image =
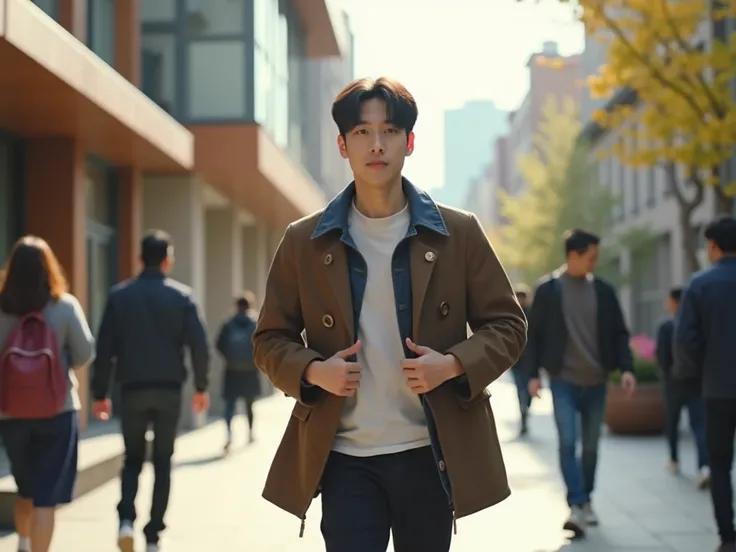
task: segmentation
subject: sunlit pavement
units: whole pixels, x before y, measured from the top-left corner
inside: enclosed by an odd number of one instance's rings
[[[716,544],[708,496],[695,490],[692,478],[674,479],[665,472],[664,442],[660,439],[626,439],[606,437],[602,447],[596,507],[602,519],[600,527],[590,531],[586,541],[568,543],[560,528],[567,513],[556,467],[556,440],[550,415],[551,405],[547,395],[534,404],[530,437],[524,441],[515,439],[517,410],[513,385],[507,379],[492,386],[492,400],[503,445],[513,495],[499,506],[458,522],[458,532],[451,550],[461,552],[710,552]],[[171,503],[167,518],[168,528],[162,548],[164,552],[224,551],[291,552],[323,552],[319,531],[319,499],[309,511],[304,539],[298,539],[299,521],[263,501],[259,496],[270,460],[277,445],[292,402],[278,394],[257,404],[258,441],[252,446],[237,446],[225,460],[220,454],[225,429],[218,423],[182,438],[178,445]],[[113,552],[116,548],[116,502],[120,494],[115,480],[60,511],[54,552]],[[146,523],[152,484],[150,466],[141,479],[138,530]],[[683,468],[694,472],[694,454],[689,438],[684,438],[682,454]],[[15,552],[15,535],[0,539],[0,552]],[[245,421],[237,418],[238,430]],[[138,550],[145,550],[142,538]]]

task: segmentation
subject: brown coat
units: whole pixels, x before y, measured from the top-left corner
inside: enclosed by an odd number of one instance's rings
[[[453,382],[447,382],[426,395],[435,420],[445,462],[439,469],[446,469],[451,484],[456,518],[469,515],[504,500],[510,492],[487,387],[515,363],[526,342],[526,321],[507,277],[476,217],[452,208],[431,206],[440,213],[449,235],[443,235],[418,227],[418,235],[409,238],[413,310],[413,340],[421,345],[456,356],[466,373],[471,397],[463,400]],[[320,481],[341,417],[344,399],[324,392],[317,404],[304,404],[300,388],[304,370],[314,360],[325,359],[353,344],[355,337],[346,251],[338,230],[313,238],[322,211],[288,226],[272,263],[254,342],[256,363],[278,389],[297,400],[270,470],[263,495],[270,502],[302,519],[319,490]],[[308,348],[301,337],[304,329],[308,340]],[[475,332],[468,338],[466,323]]]

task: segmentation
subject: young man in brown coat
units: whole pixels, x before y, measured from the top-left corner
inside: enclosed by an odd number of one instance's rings
[[[339,94],[333,106],[333,117],[339,130],[338,145],[342,156],[350,162],[355,180],[324,209],[287,227],[272,264],[254,342],[256,364],[278,388],[297,401],[268,476],[263,497],[302,520],[302,533],[311,500],[322,492],[322,530],[327,552],[385,552],[392,532],[396,552],[448,552],[455,518],[464,517],[500,502],[510,494],[487,387],[516,362],[526,342],[526,321],[507,277],[477,219],[471,214],[438,205],[401,175],[405,160],[413,151],[417,108],[413,97],[400,83],[385,78],[356,80]],[[467,323],[475,333],[468,339]]]

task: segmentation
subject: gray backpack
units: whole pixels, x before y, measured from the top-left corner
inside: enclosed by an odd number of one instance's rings
[[[255,323],[249,321],[247,322],[235,322],[231,323],[227,331],[226,344],[226,354],[225,356],[228,369],[239,371],[246,371],[257,370],[253,358],[254,351],[252,342],[252,338],[255,328]]]

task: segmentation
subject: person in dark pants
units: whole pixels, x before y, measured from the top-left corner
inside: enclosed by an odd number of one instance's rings
[[[705,443],[704,412],[701,378],[693,377],[683,380],[676,379],[672,374],[676,371],[682,372],[682,368],[674,368],[675,363],[687,362],[687,359],[673,351],[674,319],[670,318],[661,323],[657,333],[656,348],[657,359],[662,375],[664,396],[667,413],[666,431],[670,457],[669,469],[672,474],[679,474],[679,456],[678,452],[680,416],[683,408],[687,408],[689,421],[696,444],[698,468],[699,472],[698,483],[699,488],[703,489],[707,487],[709,480],[708,458]],[[682,288],[672,288],[666,301],[666,308],[672,317],[676,314],[681,297]]]
[[[225,403],[225,410],[224,415],[227,431],[227,439],[224,449],[225,453],[229,452],[232,441],[232,423],[239,399],[244,401],[249,431],[249,443],[254,442],[254,419],[253,406],[255,401],[260,394],[260,374],[255,365],[253,353],[252,337],[256,327],[256,320],[252,310],[255,303],[255,295],[250,291],[246,291],[235,300],[236,314],[221,327],[216,343],[217,349],[225,361],[225,369],[222,392]]]
[[[121,476],[121,499],[118,508],[120,522],[119,545],[122,552],[133,552],[134,540],[133,524],[136,518],[135,503],[139,477],[147,455],[146,432],[151,427],[155,435],[152,458],[155,476],[150,522],[143,528],[149,552],[157,552],[159,548],[159,534],[165,529],[164,518],[170,494],[171,463],[181,410],[183,384],[187,378],[184,356],[185,349],[189,349],[194,376],[193,410],[200,412],[206,410],[208,403],[209,350],[205,330],[191,289],[165,275],[174,263],[173,241],[164,231],[153,231],[142,239],[141,254],[143,269],[139,275],[114,287],[110,294],[98,334],[98,352],[94,367],[92,390],[95,400],[93,411],[98,419],[109,420],[111,413],[111,403],[108,399],[113,371],[120,388],[120,418],[125,447],[125,458]]]
[[[621,386],[631,395],[637,386],[633,370],[633,358],[629,344],[629,334],[615,289],[607,282],[593,275],[598,259],[600,238],[581,229],[572,229],[564,234],[564,247],[567,263],[563,268],[544,278],[537,288],[529,315],[529,333],[527,349],[531,365],[530,394],[537,397],[540,387],[539,372],[542,368],[548,373],[559,442],[560,467],[567,491],[567,499],[570,515],[562,528],[572,531],[576,537],[585,536],[586,525],[597,525],[599,520],[592,507],[592,494],[594,490],[600,437],[605,408],[607,384],[611,371],[621,370]],[[580,437],[582,453],[578,456],[578,437]]]
[[[736,347],[733,342],[736,331],[736,219],[731,216],[721,216],[705,228],[705,235],[711,267],[694,275],[686,287],[682,299],[682,304],[675,321],[675,347],[691,361],[687,365],[697,370],[697,374],[675,373],[681,380],[693,375],[701,377],[705,404],[706,444],[710,462],[710,487],[716,522],[722,543],[717,552],[736,552],[736,531],[734,527],[733,491],[731,478],[736,432]]]
[[[528,432],[528,416],[532,401],[532,397],[529,391],[529,381],[531,370],[529,363],[530,359],[528,352],[525,350],[518,362],[512,368],[512,373],[517,390],[517,394],[520,410],[520,436],[525,436]],[[515,293],[518,300],[527,317],[531,297],[531,293],[529,289],[526,285],[521,284],[516,286]]]
[[[322,493],[321,530],[327,552],[385,552],[392,535],[395,552],[449,552],[455,520],[491,507],[509,496],[510,490],[487,387],[516,363],[526,342],[526,321],[506,274],[476,216],[435,203],[430,196],[401,175],[405,160],[413,151],[417,104],[407,89],[398,82],[387,78],[354,80],[339,93],[332,107],[340,155],[349,162],[355,179],[323,209],[288,226],[273,259],[253,341],[256,364],[277,388],[297,400],[264,486],[264,498],[300,519],[302,536],[310,503]]]

